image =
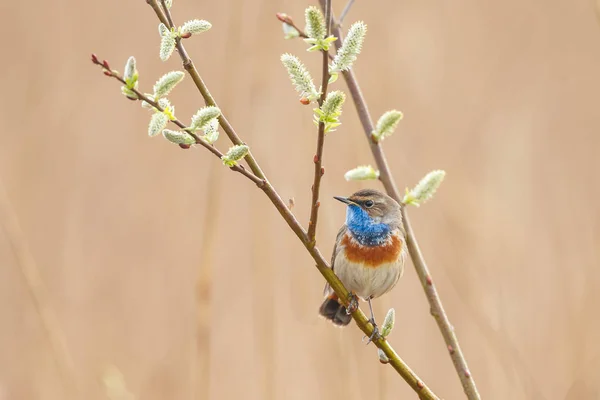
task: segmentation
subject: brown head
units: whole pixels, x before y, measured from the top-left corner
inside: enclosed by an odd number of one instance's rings
[[[364,189],[358,191],[347,198],[334,196],[334,198],[348,205],[349,207],[349,212],[347,215],[347,223],[349,218],[356,218],[360,219],[364,214],[357,209],[350,211],[356,207],[365,212],[375,224],[383,223],[388,225],[392,228],[402,228],[402,218],[399,204],[389,196],[381,192],[371,189]]]

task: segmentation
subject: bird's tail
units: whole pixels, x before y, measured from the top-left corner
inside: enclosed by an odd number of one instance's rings
[[[332,294],[326,298],[322,304],[319,309],[319,314],[336,325],[341,326],[345,326],[349,324],[352,319],[352,316],[346,313],[346,309],[343,305],[338,302],[338,298],[336,294]]]

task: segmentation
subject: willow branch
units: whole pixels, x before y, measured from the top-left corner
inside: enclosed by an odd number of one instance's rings
[[[195,143],[204,147],[221,160],[223,153],[213,146],[209,144],[196,135],[190,128],[177,119],[171,120],[171,122],[193,137],[195,139]],[[95,55],[92,55],[92,61],[94,64],[102,67],[106,76],[111,77],[124,84],[127,85],[126,81],[116,72],[107,68],[108,64],[106,61],[100,62]],[[238,172],[250,179],[259,186],[264,183],[264,179],[259,178],[248,171],[241,165],[237,164],[229,168],[234,171]],[[163,112],[164,110],[157,102],[142,93],[134,88],[129,89],[137,96],[139,101],[144,101],[156,108],[159,112]]]
[[[192,60],[188,55],[182,43],[181,38],[176,38],[176,47],[183,63],[183,67],[192,79],[203,98],[206,105],[218,107],[220,108],[206,86]],[[161,0],[162,7],[159,5],[157,0],[145,0],[152,8],[160,21],[170,28],[174,27],[173,19],[168,8],[166,7],[165,0]],[[218,122],[232,143],[238,145],[245,144],[239,137],[230,123],[224,115],[221,115]],[[256,161],[251,152],[245,156],[245,160],[254,174],[261,179],[265,179],[265,175]]]
[[[80,398],[74,364],[58,319],[52,307],[47,290],[36,262],[28,248],[16,214],[10,202],[4,187],[0,181],[0,225],[3,229],[14,254],[18,266],[33,302],[36,311],[40,318],[42,327],[45,331],[51,348],[51,352],[57,367],[64,389],[65,398],[74,400]]]
[[[453,328],[445,311],[424,258],[420,250],[405,207],[394,180],[381,145],[373,140],[371,134],[375,129],[368,108],[353,71],[351,69],[343,72],[349,91],[355,104],[356,109],[372,153],[380,173],[380,179],[387,193],[401,205],[404,226],[406,233],[408,250],[415,268],[423,287],[430,306],[431,314],[435,319],[447,346],[449,353],[466,395],[469,400],[479,400],[480,396]],[[342,44],[342,33],[338,24],[334,24],[333,36],[339,37],[335,44],[337,50]]]
[[[316,230],[318,218],[318,213],[320,205],[319,198],[321,179],[324,174],[324,169],[322,166],[322,162],[325,134],[325,124],[322,120],[318,126],[318,133],[316,153],[314,157],[314,179],[312,187],[311,213],[308,228],[308,239],[313,245],[316,241]],[[329,57],[328,59],[329,52],[322,49],[322,72],[321,95],[318,101],[319,106],[322,106],[327,94],[328,83],[330,78],[328,66]],[[325,37],[329,36],[331,29],[332,14],[331,7],[332,0],[326,0],[325,11],[326,32]]]
[[[346,16],[350,10],[355,0],[348,0],[348,1],[339,17],[339,24],[340,26],[343,22]]]

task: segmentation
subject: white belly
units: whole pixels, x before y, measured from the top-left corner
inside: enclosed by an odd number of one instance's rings
[[[402,274],[404,261],[404,252],[395,262],[387,263],[375,268],[359,263],[348,261],[343,254],[344,250],[338,253],[334,263],[335,274],[338,276],[348,290],[354,293],[364,300],[371,298],[376,298],[386,293],[395,286]]]

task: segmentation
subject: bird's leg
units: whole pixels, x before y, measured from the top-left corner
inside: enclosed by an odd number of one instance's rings
[[[370,334],[369,339],[366,344],[368,344],[374,340],[378,340],[381,336],[377,325],[375,322],[373,310],[372,309],[371,298],[370,296],[367,300],[369,304],[370,314],[371,312],[371,318],[367,321],[370,322],[373,326],[373,331],[371,335]]]
[[[349,304],[346,308],[346,312],[348,316],[357,310],[359,306],[358,303],[358,299],[356,295],[354,293],[350,292],[348,296]]]

